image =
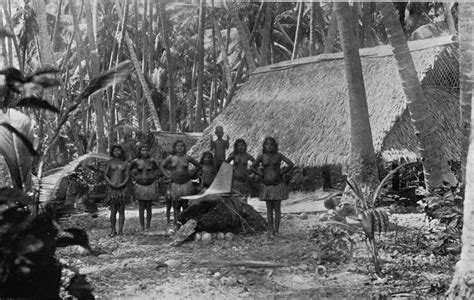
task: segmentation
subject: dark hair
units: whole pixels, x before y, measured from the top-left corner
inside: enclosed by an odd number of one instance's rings
[[[204,164],[204,159],[206,155],[209,155],[211,158],[212,163],[214,161],[214,157],[212,153],[208,151],[204,151],[202,155],[199,163],[202,164]]]
[[[173,143],[172,152],[171,154],[174,155],[177,153],[176,148],[177,145],[181,143],[182,145],[183,143],[184,149],[184,153],[188,152],[187,151],[187,147],[183,140],[177,140]]]
[[[269,141],[273,143],[275,147],[275,152],[278,152],[278,144],[275,138],[271,137],[266,137],[263,142],[262,147],[262,151],[263,153],[267,153],[264,146],[267,141]]]
[[[145,148],[149,150],[150,152],[150,147],[147,145],[140,145],[137,150],[138,150],[138,152],[136,158],[140,159],[143,158],[140,152],[141,152],[142,149]]]
[[[112,158],[114,157],[113,154],[114,150],[116,149],[120,149],[122,151],[122,155],[119,158],[120,160],[125,161],[126,159],[125,151],[124,150],[122,146],[120,145],[113,145],[111,148],[109,153]]]
[[[238,153],[238,149],[237,149],[239,144],[243,144],[245,147],[245,153],[247,150],[247,144],[245,140],[240,138],[241,139],[237,139],[234,143],[234,154],[237,154]]]

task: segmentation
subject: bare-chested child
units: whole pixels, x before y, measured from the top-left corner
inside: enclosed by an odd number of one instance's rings
[[[212,183],[217,173],[214,165],[214,161],[212,153],[208,151],[205,151],[202,155],[200,162],[201,169],[200,172],[200,181],[201,189],[207,189]]]
[[[105,171],[105,180],[107,183],[107,194],[106,198],[111,210],[110,216],[111,230],[110,237],[117,235],[116,226],[116,214],[119,213],[119,228],[118,233],[119,235],[123,234],[123,230],[125,219],[125,206],[129,201],[129,197],[127,185],[130,177],[129,172],[128,164],[125,158],[126,157],[122,147],[118,145],[113,145],[110,151],[110,155],[113,157],[107,163]]]
[[[164,175],[171,180],[170,192],[173,205],[174,219],[174,225],[178,227],[178,217],[182,210],[186,209],[188,205],[188,200],[182,200],[181,197],[191,195],[194,193],[194,187],[191,181],[193,174],[190,174],[189,165],[191,163],[196,167],[195,172],[197,172],[200,168],[199,163],[193,158],[185,153],[187,152],[185,143],[181,140],[177,140],[174,144],[172,154],[164,160],[160,166]]]
[[[226,140],[223,139],[224,133],[222,126],[216,126],[215,130],[215,134],[218,138],[214,141],[211,135],[210,140],[210,148],[211,150],[214,154],[214,163],[216,171],[218,172],[221,165],[225,160],[226,158],[226,151],[229,147],[229,136],[227,136]]]
[[[155,161],[150,156],[149,146],[143,145],[139,147],[139,153],[136,159],[132,161],[130,169],[135,183],[134,186],[134,194],[135,200],[137,200],[139,204],[139,219],[142,230],[145,231],[145,210],[146,212],[146,231],[150,230],[150,226],[152,215],[152,201],[158,199],[158,191],[155,180],[157,180],[159,167]]]
[[[232,189],[244,195],[248,196],[250,193],[250,174],[248,166],[249,160],[251,163],[255,162],[254,157],[247,153],[247,144],[244,139],[237,139],[234,144],[234,150],[227,159],[226,162],[229,163],[233,161],[233,172]]]
[[[278,145],[276,141],[273,137],[267,137],[264,141],[262,154],[258,156],[251,168],[261,176],[264,182],[262,183],[259,197],[261,201],[265,201],[267,209],[268,232],[268,236],[278,235],[281,217],[281,201],[288,199],[288,188],[283,179],[284,174],[293,168],[293,162],[278,151]],[[285,162],[287,165],[285,168],[281,169],[281,162]],[[263,173],[259,170],[259,166],[263,166]]]

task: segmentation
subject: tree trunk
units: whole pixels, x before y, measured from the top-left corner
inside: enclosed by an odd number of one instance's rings
[[[7,37],[3,36],[1,37],[1,49],[2,47],[1,57],[2,57],[4,62],[2,62],[3,67],[5,67],[9,65],[12,65],[12,62],[9,62],[7,58],[7,52],[9,52],[6,48],[6,41]],[[3,14],[1,8],[0,11],[0,30],[6,30],[4,29],[3,18]]]
[[[293,60],[293,59],[297,58],[297,52],[299,44],[298,43],[300,39],[301,33],[301,25],[303,17],[304,7],[304,2],[300,0],[299,7],[297,20],[297,24],[295,34],[295,39],[294,39],[292,55],[291,59]]]
[[[410,51],[409,50],[406,37],[398,20],[393,2],[387,2],[385,3],[379,3],[381,7],[382,18],[391,46],[392,44],[394,57],[397,65],[403,89],[406,96],[409,110],[415,129],[419,134],[420,153],[423,158],[423,165],[426,185],[429,189],[442,186],[444,181],[452,185],[456,184],[456,180],[439,146],[441,142],[440,137],[433,136],[430,129],[436,126],[437,121],[428,115],[429,107],[420,84]]]
[[[443,2],[443,5],[445,13],[446,21],[448,24],[449,31],[451,35],[455,35],[456,34],[456,30],[453,18],[451,11],[451,3],[447,2]],[[459,11],[460,14],[463,14],[461,13],[463,12]]]
[[[232,80],[230,64],[228,58],[228,57],[220,28],[218,22],[217,22],[215,14],[213,12],[212,17],[213,25],[219,48],[221,53],[222,59],[222,64],[224,72],[226,82],[227,86],[227,91],[232,85]]]
[[[240,39],[241,43],[243,49],[249,72],[249,73],[253,72],[256,68],[255,59],[252,53],[252,51],[250,45],[250,39],[249,35],[246,34],[246,31],[244,26],[246,26],[240,19],[238,11],[236,7],[231,7],[233,8],[229,8],[229,12],[232,17],[232,20],[235,22]]]
[[[168,84],[169,106],[170,131],[175,133],[177,128],[176,119],[176,102],[177,104],[176,96],[174,90],[174,63],[173,58],[171,52],[171,47],[169,39],[169,22],[167,14],[165,10],[165,5],[166,1],[160,0],[157,3],[160,17],[162,38],[166,53],[167,69],[168,78],[167,82]]]
[[[100,74],[99,65],[99,59],[93,27],[92,10],[91,0],[84,0],[84,6],[87,25],[87,34],[89,43],[90,65],[90,71],[89,78],[94,78]],[[104,109],[102,105],[102,98],[100,94],[91,97],[95,112],[96,122],[97,144],[97,151],[100,153],[106,153],[105,143],[104,122]]]
[[[200,0],[199,19],[198,37],[197,54],[197,90],[196,105],[194,123],[194,132],[202,132],[202,116],[203,102],[204,84],[203,80],[204,74],[204,37],[205,25],[206,11],[205,0]]]
[[[465,186],[462,240],[462,247],[460,261],[456,264],[456,268],[453,280],[447,294],[447,299],[470,299],[474,298],[474,224],[474,140],[473,119],[470,120],[470,134],[468,129],[470,116],[474,115],[471,104],[473,83],[472,56],[473,58],[473,21],[474,3],[470,2],[459,2],[459,25],[460,43],[459,47],[460,55],[461,114],[461,119],[463,127],[463,133],[468,135],[464,136],[463,147],[463,163],[467,164],[465,173]],[[468,147],[466,160],[464,146]],[[469,108],[470,115],[467,114]]]
[[[337,33],[337,26],[338,28],[336,15],[333,6],[333,11],[331,15],[327,33],[326,37],[324,53],[332,53],[334,50],[334,45]]]
[[[272,45],[271,44],[271,35],[273,15],[273,3],[269,2],[268,2],[266,3],[265,4],[265,12],[264,27],[262,31],[262,41],[261,54],[262,52],[261,59],[261,65],[267,65],[271,63],[270,50]]]
[[[135,51],[133,42],[130,37],[127,30],[124,28],[124,34],[125,42],[129,51],[131,59],[137,72],[138,78],[150,109],[150,111],[156,131],[162,131],[161,126],[157,112],[153,102],[150,90],[139,61]],[[118,15],[121,20],[123,17],[122,13],[122,9],[118,0],[115,0]]]
[[[311,5],[310,26],[309,48],[310,56],[313,56],[317,55],[316,40],[316,34],[318,27],[319,23],[322,19],[322,13],[321,9],[320,4],[316,2],[312,2]]]
[[[363,42],[363,47],[373,47],[376,45],[373,30],[372,28],[374,24],[374,15],[373,17],[375,3],[371,2],[362,2],[362,35],[361,39]]]
[[[348,84],[351,142],[350,164],[348,177],[359,183],[365,196],[369,195],[375,188],[378,183],[378,176],[375,158],[367,103],[361,63],[353,23],[351,10],[347,2],[334,2],[334,9],[337,19],[344,56],[346,80]],[[374,203],[368,203],[370,207]]]
[[[459,7],[460,16],[458,25],[459,29],[459,48],[460,70],[460,124],[463,135],[461,160],[462,164],[462,184],[465,184],[466,166],[467,152],[468,152],[471,123],[471,105],[472,97],[473,79],[471,75],[473,53],[474,49],[472,44],[473,40],[471,35],[473,30],[471,20],[473,12],[472,6],[468,3],[462,3]]]

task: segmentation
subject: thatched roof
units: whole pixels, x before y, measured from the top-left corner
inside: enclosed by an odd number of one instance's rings
[[[182,140],[186,145],[187,149],[191,149],[202,135],[203,134],[197,133],[181,133],[163,132],[164,131],[157,132],[156,130],[153,134],[155,139],[151,150],[153,157],[158,160],[162,159],[168,155],[172,152],[172,147],[175,141]]]
[[[265,136],[273,136],[279,141],[280,151],[301,166],[314,166],[328,164],[347,164],[350,147],[349,121],[347,100],[348,94],[342,53],[331,54],[327,54],[259,68],[250,77],[248,81],[237,93],[233,101],[210,125],[204,132],[203,137],[191,150],[191,155],[198,156],[209,147],[208,136],[213,133],[216,126],[220,125],[224,127],[225,134],[231,136],[231,143],[238,138],[244,138],[249,146],[249,153],[256,155],[261,152],[262,143]],[[401,157],[412,158],[419,157],[414,130],[406,108],[406,101],[390,46],[381,46],[360,51],[375,150],[388,160]],[[457,119],[458,58],[456,46],[448,36],[438,39],[409,42],[416,69],[426,95],[432,105],[431,114],[440,121],[435,132],[440,134],[440,140],[447,141],[441,145],[450,159],[458,159],[460,151],[458,125],[453,121]]]

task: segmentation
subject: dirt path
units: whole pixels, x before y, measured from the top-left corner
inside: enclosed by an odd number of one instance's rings
[[[317,252],[321,247],[317,240],[311,238],[311,232],[318,227],[319,214],[309,214],[303,217],[293,214],[285,214],[282,223],[282,237],[270,240],[263,235],[239,235],[233,240],[213,240],[209,243],[199,242],[187,242],[179,247],[168,246],[172,239],[166,235],[167,228],[163,210],[154,207],[152,231],[145,235],[139,231],[137,211],[131,207],[126,213],[125,235],[118,237],[108,238],[108,209],[100,209],[99,217],[94,219],[87,215],[76,215],[67,220],[67,225],[86,228],[90,236],[92,247],[102,252],[99,256],[90,256],[77,246],[58,251],[58,256],[70,265],[79,268],[93,285],[96,297],[103,299],[114,298],[141,299],[146,298],[169,299],[214,299],[269,298],[284,299],[297,297],[338,298],[366,298],[371,295],[394,295],[398,292],[410,291],[419,295],[440,295],[446,288],[452,273],[451,265],[456,258],[433,257],[419,245],[412,249],[408,243],[414,240],[415,228],[428,232],[429,228],[420,214],[396,216],[397,221],[407,229],[403,231],[387,233],[382,238],[380,255],[387,273],[385,284],[374,279],[370,272],[371,266],[362,242],[358,242],[352,259],[349,263],[323,261]],[[216,259],[227,261],[249,260],[278,262],[286,267],[266,269],[203,264]],[[423,241],[418,241],[427,245],[437,238],[435,233],[430,236],[423,233]],[[162,267],[164,261],[173,266]]]

